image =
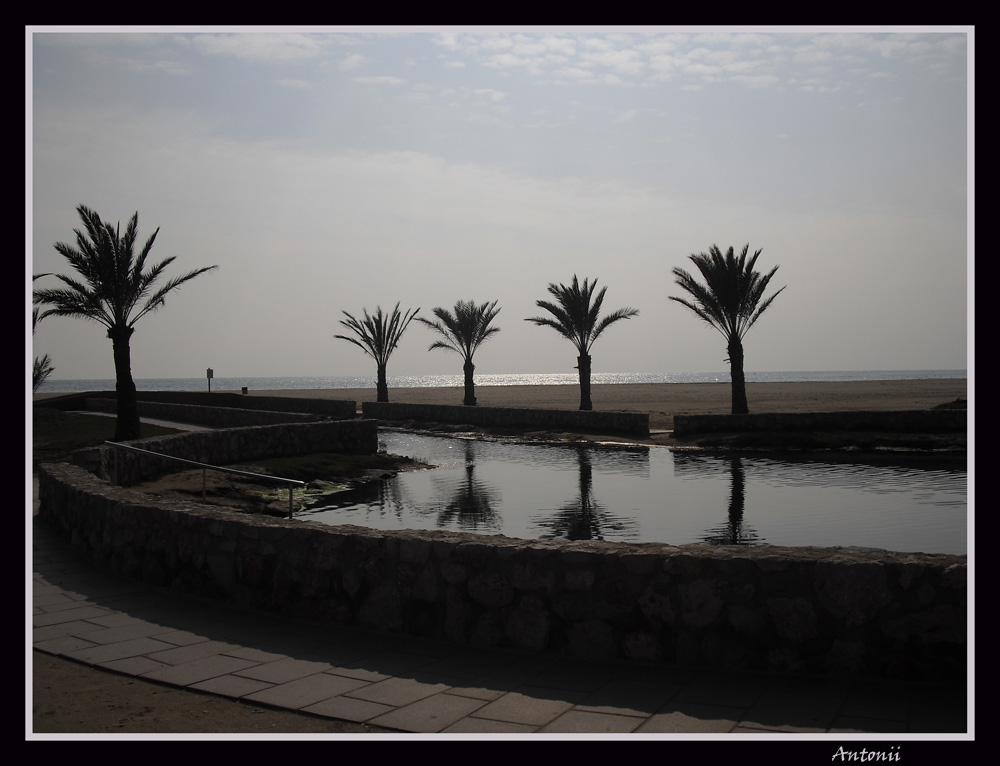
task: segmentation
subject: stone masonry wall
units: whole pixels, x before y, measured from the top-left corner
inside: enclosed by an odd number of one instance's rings
[[[38,518],[103,568],[125,576],[254,609],[320,622],[358,623],[381,630],[440,638],[462,644],[566,653],[586,658],[617,658],[775,671],[940,679],[960,679],[966,672],[966,556],[903,554],[862,548],[797,548],[533,541],[450,532],[391,532],[241,514],[195,502],[168,502],[112,485],[73,464],[39,465],[40,503]]]
[[[314,423],[292,423],[196,432],[134,440],[128,444],[148,451],[211,465],[222,466],[265,457],[281,457],[326,452],[374,454],[378,448],[377,422],[370,420],[356,419],[349,421],[322,421]],[[133,484],[158,475],[185,469],[177,462],[107,446],[74,452],[75,462],[103,478],[117,477],[116,482],[125,485]]]
[[[414,420],[489,427],[564,429],[587,431],[594,433],[620,433],[647,436],[649,432],[649,413],[609,411],[554,410],[523,408],[472,407],[456,405],[438,405],[380,402],[362,402],[363,417],[389,421]]]
[[[879,431],[911,433],[962,432],[967,429],[967,410],[947,410],[832,412],[792,413],[754,413],[742,415],[725,414],[719,415],[674,415],[674,432],[675,436],[720,432],[734,433],[756,431]]]
[[[357,416],[357,403],[349,400],[316,399],[289,397],[246,396],[229,392],[169,391],[137,391],[137,397],[141,408],[144,403],[155,403],[265,411],[307,413],[335,419],[349,419]],[[48,398],[37,402],[35,406],[53,407],[61,409],[84,409],[80,402],[84,399],[104,399],[116,401],[115,391],[105,391]]]
[[[226,428],[294,422],[314,422],[320,419],[320,415],[306,413],[257,410],[250,410],[238,408],[140,401],[137,406],[141,417],[154,418],[215,428]],[[87,411],[117,413],[117,402],[113,399],[87,397],[81,400],[81,408]]]

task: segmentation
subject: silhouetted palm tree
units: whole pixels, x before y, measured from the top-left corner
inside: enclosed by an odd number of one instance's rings
[[[743,336],[785,288],[781,288],[765,300],[763,295],[771,279],[777,270],[777,266],[764,276],[753,268],[762,250],[757,250],[747,262],[748,244],[737,259],[731,246],[725,255],[713,244],[709,252],[689,256],[705,280],[704,285],[696,281],[692,275],[679,267],[672,270],[677,284],[691,296],[691,300],[674,296],[669,298],[687,307],[726,337],[731,370],[732,414],[748,414],[744,368]]]
[[[474,301],[458,301],[455,305],[453,314],[446,309],[438,307],[432,310],[438,321],[432,321],[419,316],[417,320],[439,333],[444,338],[433,343],[428,350],[437,348],[450,349],[461,355],[464,361],[464,405],[475,406],[477,402],[475,394],[473,374],[474,370],[473,355],[480,345],[489,338],[500,331],[499,327],[490,327],[491,323],[501,309],[496,307],[497,301],[476,305]]]
[[[53,275],[65,284],[67,288],[36,290],[33,294],[33,303],[50,305],[40,316],[39,320],[51,315],[78,317],[98,322],[107,328],[107,336],[112,340],[116,378],[117,410],[116,441],[140,438],[140,425],[135,387],[131,370],[130,340],[139,319],[164,305],[166,295],[190,280],[218,266],[203,267],[167,281],[157,288],[156,283],[176,257],[171,256],[146,270],[146,261],[159,230],[154,231],[137,256],[133,253],[137,238],[137,211],[131,218],[123,235],[119,226],[102,221],[99,214],[80,204],[77,209],[86,231],[74,230],[77,248],[58,242],[55,248],[81,276],[83,281],[60,274]]]
[[[33,394],[44,383],[54,370],[49,356],[46,353],[42,358],[34,357],[33,368]],[[34,307],[32,317],[32,330],[33,336],[40,318],[40,308]],[[46,275],[47,274],[37,274],[32,276],[34,281]]]
[[[386,372],[388,359],[395,349],[405,329],[420,309],[418,308],[400,315],[398,302],[390,315],[384,315],[379,305],[373,317],[364,308],[363,319],[359,320],[346,311],[342,311],[348,318],[339,322],[353,332],[355,336],[337,335],[333,337],[345,340],[356,345],[375,360],[377,365],[377,402],[389,402]]]
[[[581,389],[581,399],[580,410],[592,410],[591,391],[591,362],[590,349],[596,340],[606,328],[617,321],[638,315],[638,310],[631,308],[621,308],[599,320],[599,315],[607,287],[602,288],[594,297],[597,279],[590,284],[586,278],[581,287],[575,274],[571,286],[550,283],[547,290],[556,298],[556,303],[540,300],[535,304],[550,313],[552,317],[534,317],[525,319],[537,325],[551,327],[568,339],[576,346],[578,353],[578,366]]]

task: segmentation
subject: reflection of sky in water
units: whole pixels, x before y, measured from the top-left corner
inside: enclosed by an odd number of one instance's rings
[[[380,441],[390,453],[407,455],[438,467],[429,470],[408,472],[356,491],[328,498],[296,517],[331,524],[353,524],[382,529],[442,529],[498,534],[519,538],[592,539],[637,542],[857,546],[937,553],[966,553],[967,472],[884,466],[779,461],[771,458],[692,455],[662,448],[642,449],[528,445],[505,442],[488,442],[380,431]]]

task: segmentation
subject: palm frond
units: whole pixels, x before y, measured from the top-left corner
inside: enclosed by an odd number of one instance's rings
[[[133,214],[122,234],[120,226],[103,221],[97,213],[84,205],[78,205],[77,211],[83,223],[83,230],[75,229],[76,246],[56,242],[55,247],[81,279],[61,274],[54,275],[64,283],[66,289],[33,291],[33,302],[47,304],[39,319],[49,316],[75,316],[98,322],[110,329],[132,327],[140,318],[164,305],[166,296],[190,280],[217,268],[213,266],[197,269],[156,287],[165,270],[176,258],[172,255],[147,270],[145,266],[159,229],[150,236],[137,257],[134,250],[138,235],[138,213]]]
[[[391,314],[386,316],[379,305],[374,315],[370,315],[367,310],[363,308],[363,318],[359,320],[345,310],[343,312],[347,318],[340,320],[341,324],[351,331],[353,335],[333,335],[334,338],[345,340],[357,346],[374,359],[379,366],[385,366],[406,328],[419,311],[419,308],[400,314],[398,301]]]
[[[640,313],[634,308],[619,309],[600,319],[600,314],[607,288],[603,288],[595,294],[597,280],[589,281],[586,277],[581,286],[575,274],[570,285],[550,283],[547,290],[556,301],[537,300],[535,305],[552,315],[531,317],[525,320],[540,326],[551,327],[575,344],[580,355],[589,354],[592,345],[605,329],[618,321],[636,316]]]
[[[491,324],[499,312],[496,301],[477,304],[473,301],[458,300],[455,305],[453,311],[440,307],[433,308],[433,313],[438,319],[434,321],[421,317],[416,319],[439,334],[441,338],[433,343],[428,350],[439,348],[452,350],[461,355],[466,362],[471,362],[476,351],[485,341],[501,330]]]
[[[704,282],[700,282],[690,273],[679,267],[672,269],[676,283],[689,297],[668,296],[673,300],[686,307],[719,332],[729,341],[742,338],[774,300],[786,288],[782,287],[765,300],[763,296],[778,267],[763,275],[755,270],[755,264],[762,251],[757,249],[750,257],[748,243],[738,257],[731,246],[725,254],[714,244],[707,253],[694,254],[690,256]]]

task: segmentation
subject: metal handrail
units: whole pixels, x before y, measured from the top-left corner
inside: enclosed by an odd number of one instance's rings
[[[293,517],[293,494],[295,485],[305,486],[305,482],[298,480],[245,471],[212,465],[190,460],[110,441],[104,441],[105,444],[114,447],[154,456],[203,468],[203,478],[202,499],[204,500],[206,496],[207,470],[211,470],[259,478],[274,481],[283,482],[289,485],[289,518]],[[114,466],[114,483],[118,485],[118,459],[116,450]]]

